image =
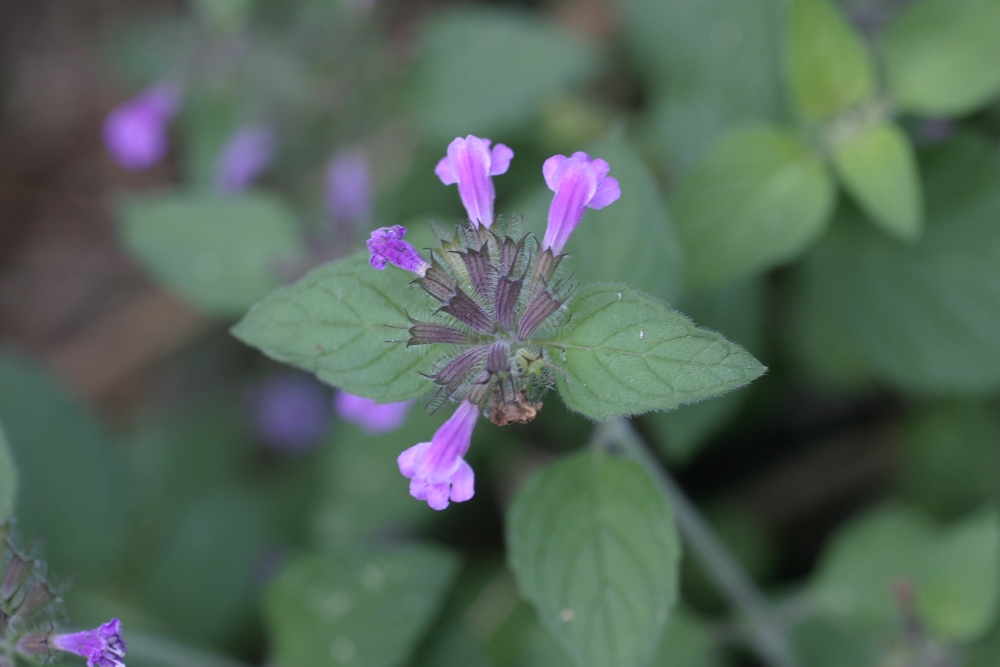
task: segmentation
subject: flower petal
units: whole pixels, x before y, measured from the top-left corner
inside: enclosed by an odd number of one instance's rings
[[[474,472],[470,465],[463,459],[452,478],[452,485],[450,495],[451,500],[457,502],[463,502],[471,499],[474,495]]]
[[[593,209],[600,209],[610,204],[619,199],[621,194],[619,182],[614,177],[604,177],[599,183],[593,196],[587,206]]]
[[[489,174],[492,176],[500,175],[506,173],[509,167],[511,160],[514,155],[513,150],[503,144],[498,143],[491,149],[491,158]]]
[[[567,158],[563,155],[556,155],[549,158],[544,162],[542,171],[548,188],[553,191],[557,191],[557,183],[555,179],[555,175],[558,169]]]
[[[415,466],[417,460],[430,444],[430,442],[424,442],[413,446],[404,451],[398,456],[397,461],[400,471],[406,478],[413,478],[415,473]]]
[[[451,185],[457,183],[457,178],[451,164],[450,158],[446,156],[439,161],[435,168],[435,174],[437,175],[444,185]]]

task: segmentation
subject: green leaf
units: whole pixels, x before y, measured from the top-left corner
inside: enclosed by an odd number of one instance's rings
[[[244,623],[253,616],[254,578],[269,545],[269,537],[263,516],[264,508],[260,497],[249,491],[233,487],[220,489],[188,505],[160,537],[158,548],[142,579],[141,596],[145,604],[173,623],[184,635],[200,642],[217,644],[234,637]]]
[[[851,523],[840,531],[824,555],[813,584],[813,592],[819,609],[863,624],[873,630],[888,631],[898,623],[899,611],[893,588],[901,582],[912,583],[918,614],[936,638],[947,641],[968,642],[984,634],[996,618],[1000,599],[1000,572],[996,565],[1000,558],[1000,518],[994,510],[984,511],[940,531],[920,515],[898,508],[883,508]]]
[[[788,17],[788,61],[791,91],[800,112],[806,117],[820,119],[832,116],[868,98],[874,90],[874,75],[873,64],[861,37],[847,22],[835,6],[827,0],[791,0]]]
[[[689,285],[696,289],[710,288],[759,272],[794,259],[820,235],[827,224],[835,192],[834,186],[821,161],[792,134],[785,130],[762,127],[735,132],[716,145],[705,159],[680,184],[675,194],[674,211],[681,240],[686,253]]]
[[[718,644],[713,636],[711,629],[705,621],[683,608],[678,608],[672,613],[651,664],[657,667],[715,667],[722,664]]]
[[[799,298],[826,312],[851,345],[881,377],[902,388],[927,393],[989,391],[1000,387],[1000,346],[996,345],[1000,322],[1000,176],[1000,163],[991,144],[960,135],[929,155],[923,163],[927,217],[925,233],[917,243],[904,245],[872,229],[855,211],[845,207],[832,230],[807,258],[801,278]]]
[[[0,426],[0,525],[14,517],[15,502],[17,495],[17,471],[13,457],[8,447],[1,423]]]
[[[27,535],[40,534],[47,540],[46,559],[57,572],[75,572],[83,582],[93,581],[105,573],[121,548],[125,519],[122,486],[122,466],[107,434],[94,416],[73,396],[37,365],[0,351],[0,411],[10,447],[19,468],[17,508],[19,528]]]
[[[586,147],[587,154],[606,160],[611,166],[611,175],[621,183],[622,195],[618,201],[600,210],[587,209],[583,221],[574,231],[564,250],[570,255],[568,264],[578,279],[583,283],[621,281],[632,284],[661,299],[671,301],[680,295],[683,278],[683,254],[675,226],[651,173],[632,147],[624,139],[612,137]],[[542,239],[547,223],[547,213],[554,194],[547,189],[539,189],[523,209],[527,228]]]
[[[676,598],[680,548],[671,510],[660,491],[640,465],[593,450],[554,463],[534,475],[518,492],[508,516],[508,542],[511,565],[524,595],[535,605],[543,621],[561,641],[580,667],[609,667],[647,664],[657,646],[669,611]]]
[[[527,13],[498,9],[461,9],[435,13],[423,28],[419,46],[419,61],[412,85],[414,89],[413,107],[417,120],[427,134],[441,141],[471,134],[490,137],[495,140],[531,123],[545,100],[565,94],[592,76],[598,62],[596,54],[588,44],[565,28]]]
[[[434,385],[419,373],[430,373],[436,358],[422,346],[407,347],[404,342],[386,342],[392,339],[405,341],[405,331],[410,325],[406,312],[418,317],[425,308],[414,290],[407,290],[414,276],[393,266],[379,272],[369,265],[365,253],[359,253],[349,258],[333,262],[314,270],[296,284],[278,290],[253,307],[232,330],[234,336],[277,360],[315,373],[320,380],[349,392],[383,402],[408,400],[423,395]]]
[[[719,333],[756,353],[763,347],[765,292],[763,280],[751,280],[734,283],[722,289],[698,294],[686,294],[677,305],[678,309],[703,326]],[[709,438],[725,427],[743,404],[749,392],[733,392],[716,399],[683,406],[674,411],[653,413],[646,418],[659,438],[658,447],[673,463],[682,463],[690,459]]]
[[[855,134],[840,141],[834,146],[833,157],[837,171],[847,190],[859,205],[871,218],[873,222],[889,233],[904,240],[913,240],[920,236],[922,226],[921,193],[916,161],[912,146],[904,132],[893,122],[882,122],[867,127]]]
[[[286,565],[267,591],[264,606],[266,623],[272,639],[277,661],[286,667],[340,667],[346,663],[368,667],[391,667],[403,664],[434,616],[447,586],[457,570],[457,560],[447,552],[436,548],[413,546],[375,555],[310,553],[299,556]]]
[[[128,249],[155,279],[208,312],[223,315],[237,315],[282,283],[280,270],[282,262],[295,262],[301,255],[302,249],[294,217],[281,201],[265,195],[252,193],[223,198],[207,194],[174,193],[125,200],[121,208],[123,241]]]
[[[583,287],[571,303],[572,320],[547,344],[560,371],[556,376],[559,394],[570,409],[599,420],[619,415],[637,414],[653,410],[666,410],[721,394],[744,385],[761,375],[766,370],[752,355],[718,334],[695,326],[688,318],[669,309],[666,304],[629,286],[612,284]]]
[[[930,115],[961,115],[977,109],[1000,93],[1000,42],[997,38],[997,27],[1000,23],[1000,3],[996,0],[921,0],[908,5],[887,31],[882,41],[887,85],[894,102],[903,110]]]
[[[781,91],[781,59],[780,48],[782,3],[772,0],[700,0],[696,2],[666,2],[662,0],[625,0],[621,4],[624,31],[628,46],[646,71],[646,82],[653,99],[646,123],[654,154],[664,156],[671,167],[680,173],[694,164],[720,135],[736,126],[781,120],[784,101]]]

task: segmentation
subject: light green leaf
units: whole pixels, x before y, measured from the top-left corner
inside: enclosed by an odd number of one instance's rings
[[[401,401],[421,396],[433,387],[433,383],[419,374],[431,372],[435,357],[428,354],[427,346],[406,347],[405,342],[386,342],[390,340],[406,340],[405,330],[410,326],[406,311],[417,317],[425,307],[414,289],[408,290],[414,275],[391,266],[381,272],[368,265],[365,252],[349,258],[333,262],[314,270],[296,284],[276,291],[254,306],[232,330],[234,336],[279,361],[297,366],[316,374],[320,380],[349,392],[383,402]]]
[[[440,141],[470,134],[500,140],[502,136],[527,125],[537,116],[544,100],[569,92],[594,74],[599,59],[589,45],[565,28],[527,13],[500,9],[456,9],[435,13],[423,28],[418,49],[420,54],[414,80],[414,113],[423,130]]]
[[[454,557],[441,549],[414,546],[374,555],[310,553],[299,556],[286,565],[266,593],[264,608],[266,623],[272,639],[277,661],[286,667],[341,667],[348,664],[370,667],[391,667],[402,665],[433,618],[448,584],[456,573],[458,564]]]
[[[1000,517],[995,510],[981,512],[952,527],[923,555],[921,578],[917,590],[917,602],[932,632],[938,637],[959,642],[966,642],[984,635],[996,620],[1000,594]]]
[[[827,0],[791,0],[788,18],[788,64],[793,97],[801,113],[806,117],[820,119],[832,116],[868,98],[874,90],[874,73],[872,61],[860,35],[851,27],[833,4]]]
[[[550,465],[531,478],[517,494],[508,517],[508,541],[511,565],[524,595],[535,605],[542,620],[563,643],[579,667],[610,667],[646,664],[658,643],[669,611],[676,598],[680,548],[671,510],[658,488],[639,464],[590,450]]]
[[[903,245],[870,228],[854,210],[844,208],[831,232],[806,259],[799,297],[818,309],[823,309],[872,368],[894,385],[913,391],[937,393],[987,391],[1000,387],[1000,346],[996,345],[1000,322],[1000,174],[1000,163],[991,144],[960,135],[929,155],[923,163],[927,215],[925,233],[917,243]]]
[[[893,122],[882,122],[870,126],[840,141],[834,146],[833,157],[837,171],[847,190],[874,223],[889,233],[904,240],[915,240],[922,232],[922,212],[919,176],[913,148],[904,132]]]
[[[673,221],[651,174],[633,148],[622,138],[608,138],[584,149],[593,157],[606,160],[611,166],[610,175],[618,179],[623,194],[619,200],[600,210],[587,209],[582,222],[574,231],[564,250],[570,255],[568,263],[577,278],[583,283],[620,281],[627,282],[659,298],[670,301],[680,296],[683,278],[683,253]],[[526,227],[540,238],[544,237],[548,209],[554,194],[547,189],[540,189],[524,209]]]
[[[934,637],[947,641],[967,642],[983,635],[996,618],[1000,599],[1000,518],[994,510],[984,511],[941,530],[919,515],[900,508],[883,508],[853,522],[840,531],[825,553],[813,583],[813,592],[819,610],[840,616],[876,631],[888,632],[898,624],[899,612],[895,587],[904,582],[912,585],[919,617],[928,625]]]
[[[104,573],[117,556],[121,547],[125,520],[122,486],[121,463],[108,435],[96,419],[84,406],[41,367],[0,351],[0,413],[11,450],[18,466],[17,523],[25,535],[42,534],[47,542],[46,559],[57,572],[76,572],[82,582],[92,581]]]
[[[611,284],[584,287],[571,302],[572,319],[548,345],[561,372],[557,373],[558,389],[567,407],[600,421],[611,416],[637,414],[652,410],[666,410],[721,394],[744,385],[761,375],[766,370],[752,355],[718,334],[695,326],[688,318],[669,309],[666,304],[629,286]]]
[[[621,4],[626,43],[647,74],[646,83],[653,97],[647,120],[648,132],[655,154],[664,156],[671,167],[680,173],[694,164],[721,134],[736,126],[780,120],[784,103],[781,93],[781,56],[779,46],[782,27],[782,3],[772,0],[700,0],[695,3],[657,0],[627,0]]]
[[[789,634],[792,645],[797,655],[810,667],[866,667],[879,664],[880,654],[878,645],[870,640],[866,633],[840,617],[828,614],[813,614],[792,627]]]
[[[2,425],[0,423],[0,525],[14,516],[15,503],[17,496],[17,472],[13,458],[6,441]]]
[[[710,288],[781,264],[797,257],[821,234],[827,223],[835,192],[834,186],[821,161],[791,133],[783,129],[761,127],[732,133],[720,142],[677,188],[673,206],[679,234],[686,254],[689,284],[696,289]]]
[[[253,193],[223,198],[207,194],[174,193],[125,200],[121,208],[123,241],[130,252],[158,281],[208,312],[224,315],[237,315],[282,283],[280,269],[283,262],[295,262],[303,252],[293,215],[280,201],[266,195]]]
[[[930,115],[961,115],[977,109],[1000,93],[1000,40],[996,37],[1000,22],[1000,3],[996,0],[920,0],[909,5],[887,31],[882,42],[886,81],[894,102],[903,110]]]

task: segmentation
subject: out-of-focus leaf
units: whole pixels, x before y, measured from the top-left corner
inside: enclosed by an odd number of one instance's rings
[[[861,37],[849,24],[829,0],[791,0],[788,18],[788,63],[791,91],[800,112],[806,117],[819,119],[832,116],[864,100],[872,94],[875,80],[873,64]]]
[[[296,261],[302,251],[293,214],[278,200],[261,194],[245,194],[229,197],[216,197],[211,195],[177,193],[124,200],[121,210],[123,239],[128,250],[160,282],[205,310],[222,315],[237,315],[282,283],[280,272],[281,262]]]
[[[833,183],[820,160],[796,137],[786,130],[762,127],[735,132],[722,140],[679,186],[675,194],[674,209],[678,230],[685,252],[689,284],[696,289],[711,288],[767,269],[797,257],[820,235],[827,223],[835,192]]]
[[[917,243],[904,245],[872,229],[853,211],[845,208],[830,233],[806,259],[798,297],[826,311],[851,344],[883,378],[905,389],[923,392],[986,391],[1000,387],[1000,346],[996,345],[1000,322],[1000,224],[1000,163],[992,146],[968,137],[958,137],[930,155],[924,163],[927,230]]]
[[[898,126],[890,122],[875,123],[838,142],[834,147],[833,156],[836,169],[848,192],[877,225],[889,233],[904,240],[913,240],[920,236],[922,226],[921,193],[916,161],[910,141]]]
[[[435,14],[423,28],[419,48],[419,59],[414,79],[414,111],[421,126],[435,141],[473,134],[501,141],[503,136],[531,122],[546,99],[564,94],[593,75],[598,61],[597,54],[590,46],[564,28],[529,14],[509,10],[480,8],[455,10]]]
[[[899,437],[900,484],[906,497],[939,516],[950,518],[979,506],[1000,492],[996,472],[1000,467],[1000,416],[981,402],[969,400],[950,400],[939,404],[919,404],[904,424]]]
[[[718,645],[706,623],[700,618],[683,608],[678,608],[672,613],[651,664],[657,667],[716,667],[722,664]]]
[[[120,551],[124,521],[123,495],[121,485],[121,461],[111,446],[110,439],[94,416],[40,367],[0,351],[0,411],[10,447],[18,466],[18,489],[17,508],[19,527],[26,534],[42,534],[47,541],[46,558],[57,572],[76,572],[84,581],[105,573]]]
[[[0,425],[0,525],[13,517],[17,492],[17,472],[13,458],[6,441],[1,422]]]
[[[671,509],[644,469],[634,462],[613,458],[601,452],[584,452],[541,470],[520,489],[510,510],[508,536],[510,562],[524,595],[535,605],[543,622],[561,640],[579,667],[605,667],[646,664],[658,644],[669,611],[675,600],[680,549]]]
[[[685,295],[677,305],[679,310],[689,315],[698,325],[720,333],[756,354],[763,348],[765,286],[761,280],[745,280],[713,291]],[[646,418],[660,437],[660,448],[667,457],[678,463],[688,460],[708,438],[725,426],[738,410],[749,392],[733,392],[721,397],[683,406],[673,411],[653,413]]]
[[[226,488],[190,504],[162,536],[158,552],[143,581],[143,600],[149,607],[156,610],[186,636],[202,642],[218,643],[231,638],[240,625],[252,616],[257,569],[263,562],[269,538],[260,497],[242,489]]]
[[[895,588],[903,584],[910,585],[915,593],[916,612],[935,637],[942,640],[966,642],[982,636],[996,619],[1000,594],[1000,570],[995,566],[1000,558],[1000,517],[992,510],[978,513],[941,531],[919,515],[899,508],[883,508],[851,523],[840,531],[824,554],[813,584],[813,591],[818,609],[876,630],[886,631],[898,623],[901,614]]]
[[[780,88],[781,67],[778,44],[781,31],[781,3],[770,0],[701,0],[694,2],[651,0],[628,0],[622,4],[625,32],[629,47],[647,73],[653,101],[647,122],[656,153],[665,156],[670,166],[681,172],[695,163],[720,135],[735,126],[779,120],[783,104]]]
[[[610,138],[587,147],[586,151],[593,157],[606,160],[611,166],[610,174],[620,182],[622,194],[619,200],[600,210],[587,209],[583,221],[574,231],[565,248],[570,257],[567,264],[580,282],[626,282],[668,302],[677,298],[681,291],[683,276],[683,254],[671,216],[648,169],[630,145],[620,138]],[[554,194],[546,188],[533,197],[524,211],[526,227],[542,239],[546,228],[548,209]]]
[[[346,664],[364,665],[368,667],[392,667],[403,664],[433,617],[448,584],[457,571],[457,560],[445,550],[423,546],[413,546],[374,555],[313,553],[303,554],[287,564],[268,590],[265,599],[265,617],[277,660],[286,667],[341,667]]]
[[[790,632],[790,640],[797,655],[810,667],[867,667],[878,664],[877,646],[866,633],[843,619],[829,614],[815,614],[794,625]]]
[[[402,401],[420,396],[433,388],[433,383],[419,373],[431,373],[436,358],[426,350],[432,345],[406,347],[405,342],[387,342],[393,339],[405,340],[410,323],[407,313],[417,318],[428,308],[420,299],[421,291],[408,289],[414,275],[392,266],[380,272],[368,265],[367,253],[359,253],[349,258],[329,263],[313,271],[297,283],[273,293],[252,308],[232,332],[238,339],[261,350],[270,357],[315,373],[320,380],[349,392],[383,402]]]
[[[748,383],[763,373],[766,369],[745,350],[713,332],[696,327],[688,318],[668,308],[666,304],[626,285],[605,284],[583,287],[572,301],[573,319],[546,344],[559,370],[557,381],[560,395],[570,409],[599,420],[618,415],[639,414],[652,410],[665,410],[725,393]]]
[[[886,81],[894,103],[904,110],[931,115],[959,115],[975,110],[1000,93],[1000,42],[997,38],[997,27],[1000,23],[1000,3],[996,0],[920,0],[909,5],[887,31],[882,41]]]
[[[145,633],[129,628],[127,635],[128,663],[137,667],[249,667],[245,664],[228,656],[215,653],[174,641],[166,638]]]

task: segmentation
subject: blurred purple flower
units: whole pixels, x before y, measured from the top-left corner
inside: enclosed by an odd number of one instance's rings
[[[371,219],[373,205],[372,182],[369,164],[364,154],[356,149],[338,153],[330,161],[326,175],[326,205],[329,215],[338,223],[354,226],[363,226]]]
[[[920,134],[930,141],[935,143],[943,141],[953,134],[955,126],[954,122],[947,118],[927,118],[920,123]]]
[[[180,102],[180,89],[173,83],[158,83],[148,88],[139,95],[112,111],[105,120],[103,128],[104,141],[109,151],[119,164],[128,170],[141,170],[160,162],[166,155],[168,143],[167,124],[177,112]]]
[[[561,253],[572,232],[582,219],[586,207],[600,209],[619,199],[621,193],[619,183],[615,178],[607,176],[609,169],[608,163],[600,159],[592,159],[586,153],[576,152],[570,158],[559,154],[550,158],[543,164],[543,174],[549,189],[556,193],[551,204],[548,215],[548,224],[542,247],[551,249],[555,253]]]
[[[410,494],[417,499],[426,501],[430,507],[436,510],[444,510],[450,501],[461,502],[471,499],[474,494],[474,472],[463,457],[470,447],[472,433],[481,409],[471,402],[463,401],[455,412],[437,431],[430,442],[420,443],[404,451],[398,458],[398,466],[404,476],[411,479]]]
[[[126,645],[120,635],[120,621],[115,618],[96,629],[76,633],[53,635],[49,640],[49,645],[59,650],[72,653],[86,658],[88,667],[124,667],[123,659],[126,649]]]
[[[367,244],[370,254],[370,265],[379,270],[383,270],[387,263],[391,263],[403,269],[423,276],[431,265],[423,259],[412,245],[402,240],[406,233],[406,229],[399,225],[388,227],[383,227],[372,232]]]
[[[488,228],[492,225],[495,191],[491,177],[505,173],[514,154],[510,148],[503,144],[498,144],[490,150],[490,140],[469,135],[463,139],[459,137],[452,141],[448,147],[446,157],[441,159],[435,169],[435,173],[446,186],[457,183],[461,200],[474,227],[481,224]]]
[[[230,137],[220,152],[216,162],[215,173],[215,187],[218,192],[227,193],[235,193],[246,189],[269,166],[275,151],[275,134],[271,127],[264,125],[245,125],[238,128]]]
[[[378,404],[374,400],[348,393],[340,390],[334,397],[334,406],[337,413],[344,420],[359,425],[362,429],[371,434],[376,434],[388,432],[398,429],[404,423],[412,401]]]
[[[330,415],[328,393],[321,384],[309,377],[289,374],[276,376],[262,383],[254,394],[252,404],[257,435],[264,444],[275,451],[290,453],[304,450],[316,443],[325,431]]]

